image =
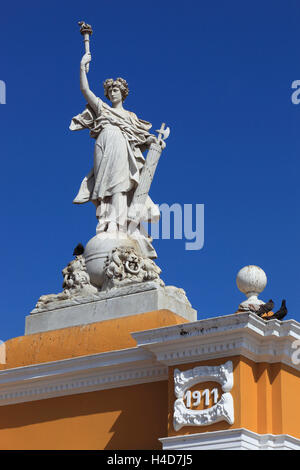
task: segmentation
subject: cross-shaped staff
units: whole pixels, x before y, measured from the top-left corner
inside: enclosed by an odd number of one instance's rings
[[[143,167],[140,176],[140,181],[134,193],[128,212],[128,219],[132,223],[138,224],[140,220],[145,209],[145,205],[146,201],[154,175],[160,156],[162,152],[162,145],[160,145],[160,142],[168,138],[170,131],[169,127],[165,128],[165,123],[162,123],[161,128],[157,130],[158,134],[157,142],[151,144]],[[130,227],[134,228],[134,224]]]

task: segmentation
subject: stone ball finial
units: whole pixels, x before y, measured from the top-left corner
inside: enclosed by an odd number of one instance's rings
[[[238,273],[236,278],[236,282],[239,290],[245,294],[247,298],[247,300],[241,303],[239,307],[239,311],[249,310],[249,304],[254,306],[258,306],[265,303],[262,300],[258,299],[258,295],[264,290],[267,284],[267,277],[264,271],[260,267],[253,265],[249,265],[242,268]]]
[[[253,265],[249,265],[244,267],[238,272],[236,280],[238,288],[242,292],[248,297],[253,293],[259,294],[265,289],[267,282],[267,278],[265,273],[260,267]]]

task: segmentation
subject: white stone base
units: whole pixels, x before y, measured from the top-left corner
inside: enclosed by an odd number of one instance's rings
[[[300,440],[285,434],[279,435],[265,434],[261,435],[243,428],[241,429],[232,429],[228,430],[194,434],[177,436],[158,439],[161,441],[163,450],[249,450],[300,450]]]
[[[71,301],[62,302],[59,308],[56,302],[55,308],[51,308],[51,303],[46,311],[40,311],[34,310],[30,315],[26,317],[25,330],[25,335],[92,323],[106,320],[149,312],[164,309],[169,310],[181,316],[189,321],[197,321],[197,312],[191,306],[186,297],[181,289],[177,289],[172,286],[162,287],[154,282],[148,282],[119,288],[114,288],[106,292],[101,292],[89,298],[78,298],[74,297]]]

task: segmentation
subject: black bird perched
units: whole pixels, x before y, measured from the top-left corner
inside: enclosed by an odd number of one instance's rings
[[[83,254],[84,252],[84,247],[80,242],[75,248],[73,252],[73,256],[78,256]]]
[[[274,307],[274,303],[272,299],[271,299],[266,303],[261,305],[256,313],[257,313],[258,316],[262,316],[262,315],[271,311]]]
[[[280,309],[276,312],[274,314],[270,319],[274,319],[275,318],[279,320],[281,320],[287,315],[288,311],[286,305],[286,300],[284,299],[283,298],[282,303]]]

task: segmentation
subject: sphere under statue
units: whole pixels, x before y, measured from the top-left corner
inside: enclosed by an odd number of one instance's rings
[[[133,249],[138,255],[142,255],[137,242],[125,233],[119,232],[116,233],[102,232],[90,239],[85,248],[84,255],[87,271],[90,277],[90,282],[95,286],[102,289],[105,278],[105,266],[109,256],[112,251],[117,248],[124,248],[124,247]]]

